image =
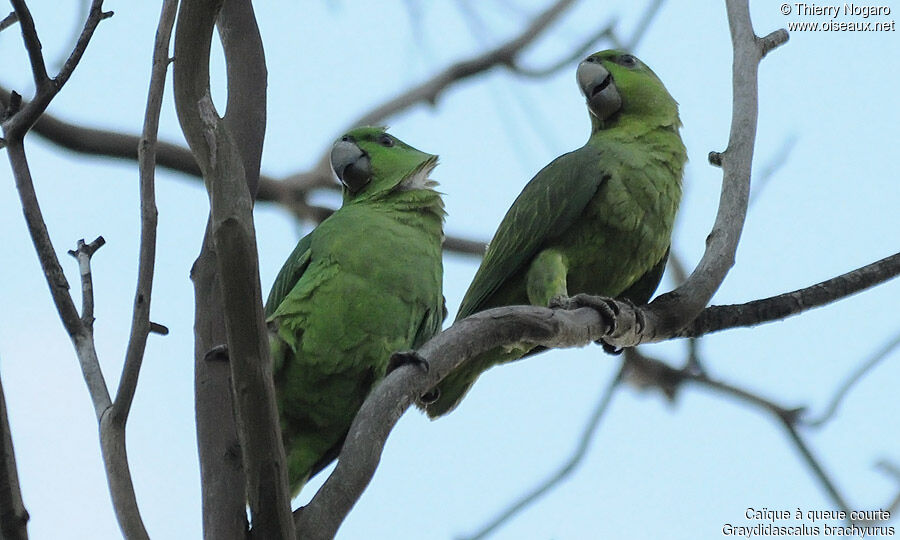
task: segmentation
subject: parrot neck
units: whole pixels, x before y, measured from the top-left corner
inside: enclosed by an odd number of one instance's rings
[[[395,189],[375,194],[362,200],[358,199],[349,204],[367,204],[374,205],[396,213],[400,217],[401,221],[405,221],[407,217],[411,219],[420,219],[424,217],[436,218],[438,225],[442,224],[446,214],[440,193],[431,189]]]
[[[677,134],[681,124],[678,114],[677,105],[673,103],[671,107],[660,107],[653,109],[653,114],[646,111],[642,114],[628,113],[624,114],[619,113],[605,120],[602,120],[589,111],[591,123],[591,137],[601,132],[619,129],[635,134],[644,133],[661,129],[668,129]]]
[[[660,133],[668,132],[679,138],[679,130],[681,123],[676,113],[674,117],[660,115],[653,117],[637,117],[630,115],[619,115],[605,122],[591,114],[592,128],[589,142],[597,138],[604,138],[620,136],[637,137],[653,132]]]

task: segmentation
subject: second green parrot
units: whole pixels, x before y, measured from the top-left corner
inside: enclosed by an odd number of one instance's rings
[[[528,304],[546,307],[551,299],[580,293],[625,298],[639,305],[648,301],[658,285],[666,263],[675,216],[679,204],[686,151],[679,134],[680,124],[677,104],[653,71],[634,56],[614,49],[593,54],[578,65],[576,81],[586,99],[592,128],[585,146],[556,158],[530,181],[505,215],[461,304],[457,320],[492,307]],[[480,374],[491,366],[520,358],[533,348],[527,343],[517,347],[490,351],[458,367],[425,396],[422,405],[431,418],[443,415],[455,407]]]
[[[437,156],[414,149],[380,128],[367,127],[351,130],[333,145],[330,164],[343,185],[344,205],[299,242],[276,278],[264,309],[270,329],[273,369],[291,490],[296,496],[308,478],[329,464],[338,454],[351,423],[371,388],[385,376],[391,353],[416,348],[438,332],[445,315],[442,291],[442,252],[444,207],[435,182],[427,178],[437,163]]]

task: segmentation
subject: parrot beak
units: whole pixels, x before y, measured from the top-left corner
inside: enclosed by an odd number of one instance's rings
[[[370,157],[352,141],[342,139],[335,143],[331,152],[331,165],[337,177],[351,194],[355,194],[371,181],[372,173]]]
[[[621,97],[610,72],[599,62],[585,60],[579,64],[576,73],[577,82],[587,101],[588,108],[599,120],[604,121],[619,111],[622,105]]]

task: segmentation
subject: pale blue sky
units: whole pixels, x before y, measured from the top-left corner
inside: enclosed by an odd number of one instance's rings
[[[795,149],[752,207],[734,268],[713,302],[736,303],[800,288],[892,254],[900,248],[900,196],[895,155],[900,142],[900,50],[897,33],[796,32],[760,68],[760,113],[755,170],[760,171],[793,136]],[[674,405],[628,388],[619,392],[578,473],[498,532],[495,538],[719,538],[723,523],[746,524],[745,508],[826,509],[833,507],[777,424],[759,411],[689,386]],[[593,347],[553,352],[488,372],[457,411],[436,423],[411,410],[392,433],[376,477],[339,533],[342,538],[451,538],[471,532],[566,459],[601,389],[614,374],[618,360]],[[269,69],[269,121],[263,164],[265,173],[282,176],[308,167],[354,117],[447,64],[512,35],[545,1],[469,2],[488,30],[476,32],[453,0],[421,3],[421,29],[412,32],[406,2],[321,1],[256,2]],[[119,537],[103,474],[93,412],[74,354],[54,309],[24,226],[11,174],[0,166],[0,226],[5,242],[0,275],[0,363],[32,539]],[[434,174],[447,198],[447,233],[487,239],[525,182],[552,158],[584,143],[590,125],[574,80],[576,62],[550,79],[518,79],[499,69],[448,91],[434,108],[422,105],[388,122],[394,135],[442,158]],[[198,251],[207,212],[206,196],[196,182],[162,170],[158,173],[159,245],[152,317],[172,330],[168,337],[151,336],[128,432],[136,489],[149,532],[153,538],[199,538],[199,490],[193,416],[191,264]],[[789,406],[808,405],[817,413],[847,373],[900,329],[898,281],[785,322],[717,334],[701,341],[701,352],[711,373]],[[117,381],[130,321],[138,243],[137,171],[134,164],[67,154],[30,135],[28,153],[47,224],[73,287],[78,282],[75,261],[64,254],[80,238],[106,237],[107,243],[94,259],[98,351],[111,388]],[[730,40],[721,3],[669,1],[635,53],[656,71],[679,102],[690,160],[674,247],[690,266],[699,260],[716,208],[722,174],[706,163],[707,152],[725,148],[730,120]],[[102,23],[81,65],[49,111],[71,122],[132,132],[140,130],[158,8],[155,2],[109,1],[114,17]],[[810,444],[854,508],[879,508],[891,500],[899,488],[871,466],[881,458],[900,463],[895,393],[900,379],[899,351],[857,385],[831,424],[807,435]],[[644,3],[584,1],[527,52],[528,65],[544,66],[615,17],[626,36],[639,19]],[[264,291],[302,232],[286,213],[263,204],[256,213]],[[33,2],[32,9],[48,59],[60,58],[68,45],[79,2]],[[30,96],[30,75],[17,28],[0,33],[0,82]],[[445,294],[453,314],[478,263],[471,257],[445,257]],[[783,16],[776,1],[751,5],[758,34],[817,17]],[[182,140],[169,93],[163,111],[161,137]],[[646,347],[645,353],[681,362],[684,341]]]

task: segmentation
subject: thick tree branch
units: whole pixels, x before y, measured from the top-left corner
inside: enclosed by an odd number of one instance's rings
[[[24,505],[20,488],[12,439],[3,389],[0,382],[0,538],[7,540],[27,540],[27,524],[29,517]]]
[[[229,114],[235,117],[221,120],[212,102],[209,85],[210,48],[214,23],[219,20],[226,55],[238,54],[225,60],[229,65],[234,61],[265,62],[252,10],[246,1],[222,9],[222,0],[183,1],[179,12],[175,42],[176,63],[174,73],[176,110],[185,136],[201,168],[210,198],[211,212],[204,252],[194,267],[215,264],[215,273],[205,269],[202,275],[218,280],[223,306],[238,432],[240,439],[252,523],[256,537],[269,539],[294,538],[287,486],[287,476],[275,401],[267,337],[262,309],[251,195],[248,182],[258,176],[258,157],[264,131],[264,112],[260,113],[258,95],[265,93],[265,68],[250,69],[238,76],[229,68],[228,96],[238,95],[233,102],[229,96]],[[236,122],[263,122],[239,133],[259,138],[249,141],[238,141],[230,129]],[[198,304],[198,312],[207,306]],[[233,110],[232,104],[244,110]]]
[[[782,319],[831,303],[889,280],[900,274],[900,252],[863,267],[808,287],[779,295],[738,305],[709,306],[688,325],[675,334],[680,337],[695,337],[731,328],[751,326]]]

